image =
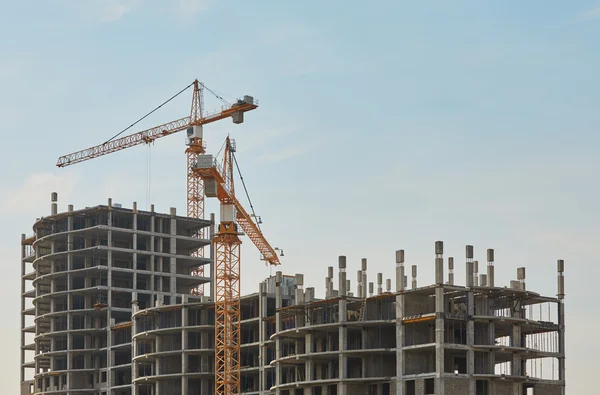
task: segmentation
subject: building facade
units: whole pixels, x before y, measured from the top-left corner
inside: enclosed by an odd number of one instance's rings
[[[210,240],[198,237],[202,229],[207,236],[212,222],[178,216],[173,208],[169,214],[134,209],[124,209],[109,200],[108,204],[74,211],[70,205],[68,212],[58,213],[53,202],[51,215],[37,220],[33,226],[34,236],[22,236],[21,394],[98,394],[123,395],[131,393],[132,356],[131,315],[134,307],[145,308],[160,304],[178,304],[184,300],[193,301],[201,299],[190,294],[197,286],[210,283],[209,278],[192,276],[192,271],[199,266],[210,264],[210,257],[191,256],[191,252],[210,244]]]
[[[258,284],[258,292],[241,297],[241,394],[254,395],[386,395],[565,395],[565,368],[564,261],[558,261],[558,288],[555,296],[545,296],[526,288],[526,268],[517,268],[516,279],[507,286],[495,285],[494,250],[487,250],[485,270],[481,274],[471,245],[466,247],[464,285],[454,282],[454,258],[443,257],[443,242],[435,242],[435,282],[425,286],[417,286],[417,266],[412,264],[410,286],[402,250],[396,252],[395,284],[378,272],[375,283],[368,281],[366,258],[356,273],[356,292],[352,292],[345,256],[339,257],[337,280],[332,266],[328,267],[324,298],[317,298],[313,287],[304,288],[304,275],[285,276],[280,272]],[[209,297],[198,296],[193,292],[199,284],[211,288],[210,278],[192,276],[195,267],[211,264],[210,255],[202,259],[193,252],[210,244],[214,222],[177,216],[174,209],[168,214],[122,208],[110,202],[105,205],[57,214],[54,202],[51,215],[34,222],[34,235],[22,238],[21,394],[160,395],[205,395],[214,393],[214,305]]]

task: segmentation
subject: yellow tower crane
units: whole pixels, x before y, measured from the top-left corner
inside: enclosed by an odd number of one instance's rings
[[[265,238],[259,227],[240,203],[235,194],[233,173],[235,143],[227,137],[224,150],[222,167],[211,155],[199,155],[194,171],[204,180],[206,197],[217,197],[221,204],[221,216],[217,234],[213,241],[215,248],[215,320],[216,324],[215,335],[215,394],[238,394],[240,389],[240,242],[238,225],[256,246],[265,261],[272,265],[280,265],[277,254]]]
[[[215,345],[215,394],[239,394],[240,376],[240,309],[239,305],[240,287],[240,243],[238,225],[243,229],[268,263],[278,266],[279,262],[276,252],[265,239],[260,229],[234,195],[233,166],[235,148],[231,140],[227,137],[222,167],[209,155],[205,155],[206,145],[203,139],[203,125],[231,117],[235,124],[243,123],[244,113],[258,108],[258,103],[252,96],[245,96],[232,104],[228,103],[218,111],[203,114],[203,89],[211,90],[197,80],[105,143],[59,157],[57,167],[65,167],[141,144],[149,144],[158,139],[183,130],[187,130],[188,140],[186,152],[187,162],[187,215],[194,218],[204,218],[204,194],[210,197],[217,197],[221,203],[221,222],[214,240],[216,254],[214,279],[215,283],[215,312],[216,316]],[[194,87],[190,116],[178,119],[140,132],[117,138],[121,134],[192,86]],[[203,268],[199,267],[193,274],[203,276]],[[202,257],[202,250],[198,250],[195,254]],[[203,290],[200,286],[196,293],[202,294]],[[204,237],[200,232],[197,237]],[[210,91],[222,100],[218,95]]]

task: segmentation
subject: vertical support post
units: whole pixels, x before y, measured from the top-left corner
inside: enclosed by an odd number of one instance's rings
[[[280,310],[282,306],[282,272],[277,270],[275,278],[276,286],[275,290],[276,296],[276,301],[275,305],[276,309],[276,327],[275,329],[277,334],[281,333],[281,315]],[[276,362],[275,367],[275,384],[278,388],[281,384],[282,374],[281,368],[281,364],[278,362]],[[277,336],[275,340],[275,359],[278,360],[281,358],[281,340],[279,336]],[[281,391],[278,389],[276,389],[275,394],[280,395]]]
[[[436,394],[441,395],[445,395],[444,380],[444,347],[445,335],[444,337],[445,323],[444,310],[445,310],[444,279],[444,275],[443,270],[444,266],[443,251],[443,241],[435,241],[435,278],[436,286],[435,295],[436,317],[435,326],[436,336],[435,340],[436,344],[436,366],[435,389]],[[416,273],[416,266],[412,266],[414,267]]]
[[[377,294],[380,295],[382,294],[382,292],[383,278],[382,273],[377,273]]]
[[[347,365],[347,356],[345,352],[347,348],[347,326],[343,324],[339,326],[339,351],[340,351],[338,359],[339,365],[339,377],[341,380],[338,384],[338,388],[337,395],[347,395],[347,385],[344,380],[348,378]],[[346,282],[346,256],[339,256],[339,298],[339,322],[344,324],[347,320]]]
[[[367,288],[368,284],[367,279],[367,260],[366,258],[362,258],[361,262],[362,278],[362,292],[363,290],[362,298],[366,298],[367,296]]]
[[[24,330],[25,326],[25,297],[23,296],[25,292],[25,281],[24,277],[26,273],[26,265],[25,260],[27,248],[24,243],[26,239],[26,235],[22,233],[21,238],[21,307],[20,311],[21,325],[21,335],[20,362],[21,360],[20,369],[20,381],[22,384],[25,380],[25,371],[23,365],[26,361],[25,360],[25,352],[24,348],[25,344],[25,334]],[[37,317],[37,311],[36,314]]]
[[[412,289],[416,289],[417,287],[417,265],[412,265]]]
[[[565,312],[564,299],[565,295],[564,280],[564,260],[557,260],[558,282],[558,290],[557,294],[558,302],[558,321],[559,329],[558,338],[559,342],[558,346],[559,350],[558,365],[558,377],[561,382],[561,395],[565,395],[565,387],[566,383],[565,370]]]
[[[357,292],[356,296],[360,298],[364,297],[363,296],[363,292],[362,275],[362,270],[358,270],[357,273]]]
[[[466,249],[466,276],[467,298],[467,344],[468,348],[467,355],[467,371],[469,383],[468,391],[468,395],[475,395],[476,387],[476,383],[474,377],[474,352],[473,348],[474,342],[474,322],[473,318],[475,310],[474,309],[474,295],[473,291],[474,281],[474,277],[473,246],[467,244]]]
[[[487,278],[488,284],[491,288],[495,286],[494,279],[494,250],[492,249],[488,249],[487,252],[487,259],[488,263],[487,270]]]
[[[216,283],[215,272],[215,250],[214,245],[212,242],[215,237],[215,214],[211,212],[210,217],[211,223],[209,233],[211,243],[210,246],[210,265],[209,263],[210,271],[210,277],[211,281],[210,286],[210,295],[213,301],[215,301],[216,292],[215,287]]]
[[[449,257],[448,260],[448,267],[449,271],[448,276],[448,285],[454,285],[454,259],[453,257]]]
[[[403,352],[404,342],[404,326],[402,322],[404,314],[404,306],[405,298],[404,291],[405,287],[404,280],[404,250],[397,250],[395,259],[396,263],[396,312],[396,321],[395,325],[396,333],[396,395],[404,395],[404,381],[403,377],[404,373],[404,356]]]
[[[261,394],[268,389],[266,387],[265,366],[268,366],[265,349],[265,345],[267,330],[267,324],[264,319],[266,318],[268,298],[267,297],[267,283],[264,281],[259,284],[259,386],[258,388]]]

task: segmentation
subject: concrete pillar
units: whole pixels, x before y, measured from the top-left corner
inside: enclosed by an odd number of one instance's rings
[[[391,279],[387,278],[389,279],[386,279],[386,293],[390,293],[391,291]]]
[[[477,286],[479,285],[478,280],[478,261],[474,261],[473,264],[473,286]]]
[[[517,268],[517,278],[520,284],[520,289],[524,290],[526,289],[526,285],[525,281],[526,277],[526,268],[524,267],[521,267]]]
[[[373,282],[369,282],[369,297],[372,297],[374,292],[374,286]]]
[[[346,256],[339,256],[339,294],[340,298],[339,302],[339,322],[346,322],[347,320],[346,280]],[[339,349],[340,351],[338,359],[339,363],[339,379],[345,379],[348,377],[347,370],[347,357],[345,351],[347,348],[347,329],[346,325],[340,325],[338,330],[339,332]],[[343,381],[338,384],[338,388],[337,395],[347,395],[347,384]]]
[[[412,289],[416,289],[417,287],[417,267],[416,265],[412,265]]]
[[[488,249],[487,252],[487,258],[488,262],[487,271],[487,276],[488,284],[491,288],[495,286],[494,281],[494,250],[492,249]]]
[[[305,381],[313,381],[313,358],[305,358]],[[306,332],[305,337],[305,353],[310,354],[312,351],[312,336],[313,336],[312,332]],[[312,395],[312,387],[304,387],[304,395]]]
[[[453,257],[449,257],[448,260],[448,267],[449,271],[448,276],[448,284],[450,285],[454,285],[454,259]]]
[[[377,294],[380,295],[382,294],[382,290],[383,290],[382,286],[383,284],[383,280],[382,273],[377,273]]]
[[[281,331],[281,314],[279,310],[282,306],[282,272],[277,270],[276,275],[276,291],[275,289],[276,297],[276,334],[279,334]],[[280,386],[282,382],[282,371],[281,366],[278,361],[275,365],[275,385]],[[278,335],[275,340],[275,359],[277,360],[281,358],[281,340]],[[278,388],[275,392],[276,395],[280,395],[281,392]]]
[[[362,298],[366,298],[367,296],[367,288],[368,284],[367,279],[367,260],[366,258],[362,258],[361,262],[362,278],[362,289],[363,295],[362,293]]]
[[[474,323],[473,319],[474,311],[474,297],[473,293],[474,279],[473,246],[467,244],[466,249],[466,271],[467,301],[467,314],[468,318],[467,325],[467,343],[468,347],[467,356],[467,371],[469,383],[468,395],[475,395],[476,386],[476,382],[473,376],[474,374],[474,352],[473,348],[474,342]]]
[[[210,256],[211,260],[209,265],[210,271],[210,277],[211,281],[210,288],[210,296],[214,302],[215,301],[216,293],[215,288],[216,284],[215,277],[215,250],[213,242],[215,235],[215,214],[211,212],[210,217],[211,224],[209,230],[209,235],[211,243],[210,246]]]
[[[363,297],[363,293],[362,288],[363,288],[362,281],[362,270],[358,270],[357,273],[357,297],[361,298]]]
[[[559,301],[557,305],[558,313],[558,324],[559,328],[558,339],[558,349],[559,353],[558,362],[558,379],[562,381],[561,388],[561,395],[565,395],[565,384],[566,380],[565,371],[565,311],[564,300],[565,296],[564,275],[564,260],[557,260],[558,282],[557,297]]]
[[[266,282],[259,282],[259,351],[259,386],[258,388],[261,393],[266,390],[265,370],[265,366],[268,366],[265,349],[265,341],[267,340],[266,335],[267,324],[265,321],[267,310],[267,301],[268,301],[266,289]]]
[[[188,393],[188,378],[184,373],[189,373],[187,364],[188,360],[188,355],[182,352],[181,367],[182,374],[181,383],[181,393],[184,394]],[[180,310],[181,318],[182,327],[187,329],[188,323],[188,308],[184,307]],[[182,350],[188,350],[188,330],[183,328],[181,338]]]
[[[479,277],[479,285],[482,287],[486,287],[487,285],[487,275],[485,274],[480,274]]]
[[[297,305],[301,305],[305,303],[305,298],[303,284],[304,275],[299,273],[295,275],[296,283],[295,298],[295,302]]]
[[[170,249],[169,253],[172,255],[169,259],[170,265],[170,288],[168,291],[171,299],[169,304],[175,304],[176,280],[176,259],[175,257],[176,253],[177,231],[176,208],[170,208]]]
[[[396,311],[396,377],[396,390],[395,395],[404,395],[404,383],[403,379],[404,367],[404,356],[403,352],[404,340],[404,325],[401,323],[404,315],[404,291],[405,287],[404,280],[404,250],[398,250],[396,253],[396,301],[395,305]]]
[[[52,192],[51,197],[51,215],[56,215],[58,211],[57,206],[57,202],[58,196],[56,192]]]
[[[444,346],[445,338],[444,334],[445,326],[444,313],[445,309],[444,280],[443,267],[444,269],[443,250],[443,241],[435,241],[435,277],[436,287],[435,296],[436,314],[435,327],[436,335],[435,339],[436,343],[436,375],[435,380],[436,394],[443,395],[445,394],[444,383]]]

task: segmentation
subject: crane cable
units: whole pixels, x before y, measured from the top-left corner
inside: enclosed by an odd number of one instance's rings
[[[214,91],[209,88],[203,83],[202,82],[202,86],[212,94],[218,99],[228,106],[231,107],[231,104],[228,102],[221,96]]]
[[[169,102],[174,99],[195,84],[193,82],[187,86],[174,95],[170,98],[148,113],[126,128],[105,142],[104,144],[106,144],[113,140],[123,133],[131,128],[143,120]]]
[[[242,183],[243,187],[249,203],[252,213],[252,214],[256,220],[255,222],[260,232],[262,233],[258,219],[258,218],[255,213],[250,197],[245,184],[244,179],[241,173],[235,154],[232,151],[232,156]]]

